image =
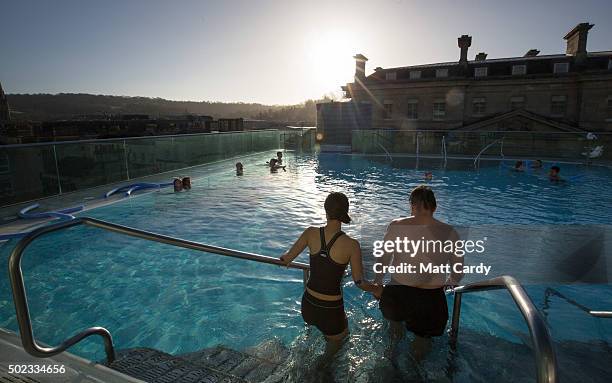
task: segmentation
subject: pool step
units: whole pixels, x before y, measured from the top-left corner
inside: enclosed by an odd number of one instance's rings
[[[183,383],[245,383],[274,382],[273,374],[281,367],[279,363],[221,346],[219,346],[176,356],[149,348],[135,348],[118,351],[117,359],[108,367],[123,373],[150,383],[168,383],[172,382]]]

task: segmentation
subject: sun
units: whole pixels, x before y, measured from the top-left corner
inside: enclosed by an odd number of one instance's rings
[[[343,85],[352,80],[355,69],[353,56],[356,54],[354,44],[354,40],[348,32],[341,30],[334,30],[332,31],[321,32],[309,37],[306,47],[309,65],[312,76],[313,85],[324,93],[338,90],[339,86]]]

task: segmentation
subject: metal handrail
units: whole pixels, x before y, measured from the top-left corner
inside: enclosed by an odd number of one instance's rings
[[[499,142],[501,142],[500,153],[503,160],[503,142],[505,137],[500,138],[502,139],[498,139],[490,143],[484,147],[483,148],[477,155],[474,159],[474,166],[477,170],[479,168],[480,160],[481,155],[488,149],[494,145]]]
[[[601,318],[612,318],[612,311],[592,310],[586,306],[564,295],[558,291],[552,288],[547,288],[545,291],[545,306],[544,310],[548,309],[549,296],[553,295],[558,297],[562,299],[590,315],[594,317]]]
[[[537,382],[542,383],[554,383],[558,381],[557,364],[552,342],[545,320],[535,306],[523,288],[516,279],[510,276],[502,276],[488,280],[457,287],[453,289],[454,295],[454,300],[450,333],[451,345],[455,346],[457,339],[461,308],[462,294],[471,292],[502,289],[508,290],[515,303],[521,312],[528,326],[533,345],[535,355],[537,372]]]
[[[91,327],[77,334],[54,347],[44,347],[38,344],[34,338],[21,265],[21,261],[24,251],[31,242],[42,235],[83,224],[125,235],[184,248],[243,259],[264,263],[277,265],[302,270],[305,284],[309,275],[310,266],[304,263],[296,262],[285,265],[280,259],[253,253],[239,251],[182,239],[116,224],[88,217],[81,217],[68,221],[60,222],[35,229],[20,240],[12,251],[8,263],[9,273],[18,324],[23,346],[28,353],[36,357],[46,358],[59,354],[84,339],[92,335],[100,335],[103,339],[108,364],[115,360],[115,353],[112,337],[109,331],[102,327]]]

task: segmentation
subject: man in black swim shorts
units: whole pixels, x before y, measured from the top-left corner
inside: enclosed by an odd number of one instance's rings
[[[413,265],[416,272],[391,274],[391,283],[384,287],[379,305],[384,317],[390,321],[392,346],[403,337],[404,328],[416,335],[412,345],[412,355],[419,361],[431,350],[431,337],[443,335],[448,319],[448,310],[444,289],[444,285],[456,285],[463,276],[454,272],[449,274],[422,271],[420,264],[451,265],[463,262],[463,258],[444,251],[441,247],[434,247],[425,251],[419,250],[413,254],[406,252],[385,252],[381,260],[383,267],[392,264],[396,266],[406,264]],[[410,195],[411,217],[394,219],[388,227],[384,241],[408,240],[455,241],[460,239],[453,227],[433,218],[437,206],[434,194],[430,187],[422,185],[414,189]],[[384,274],[378,273],[375,280],[376,284],[382,283]]]

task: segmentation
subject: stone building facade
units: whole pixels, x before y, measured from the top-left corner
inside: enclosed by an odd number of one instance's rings
[[[391,68],[376,68],[372,74],[366,75],[366,57],[360,54],[355,56],[356,66],[354,81],[341,88],[359,111],[361,105],[367,105],[371,112],[371,127],[383,129],[416,130],[542,131],[593,132],[612,132],[612,51],[587,52],[587,37],[592,24],[580,23],[565,36],[567,47],[565,54],[539,55],[539,50],[531,49],[522,57],[488,59],[486,53],[478,53],[473,60],[468,60],[468,51],[473,37],[465,35],[458,37],[459,61]]]

